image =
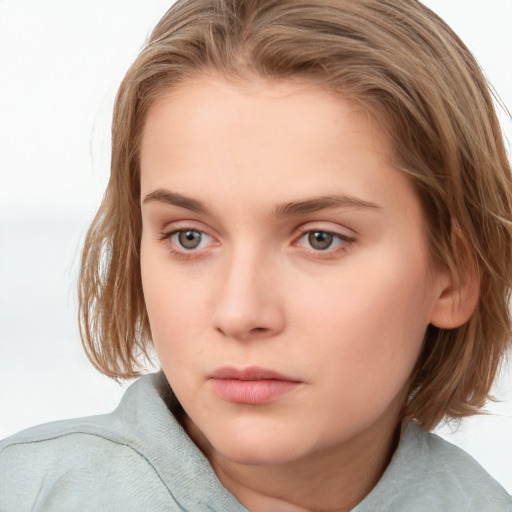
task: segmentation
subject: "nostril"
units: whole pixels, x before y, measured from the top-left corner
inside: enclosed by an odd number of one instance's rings
[[[252,334],[253,333],[265,332],[268,330],[265,328],[261,327],[258,327],[251,329]]]

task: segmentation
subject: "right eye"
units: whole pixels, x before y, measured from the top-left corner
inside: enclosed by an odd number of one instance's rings
[[[208,247],[213,241],[212,237],[201,231],[193,229],[186,229],[182,230],[176,230],[166,236],[171,243],[174,249],[180,251],[192,251]]]

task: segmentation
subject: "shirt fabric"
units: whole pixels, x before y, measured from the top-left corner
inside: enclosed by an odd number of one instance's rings
[[[128,388],[118,408],[111,414],[52,423],[29,429],[0,442],[0,512],[44,511],[49,512],[95,511],[124,512],[166,512],[183,511],[248,512],[220,482],[208,461],[182,428],[170,409],[165,378],[161,372],[142,377]],[[391,461],[377,485],[352,512],[512,512],[512,498],[469,455],[437,436],[426,432],[412,422],[403,429],[399,444]]]

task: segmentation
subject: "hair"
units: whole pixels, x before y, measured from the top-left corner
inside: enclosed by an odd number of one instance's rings
[[[270,81],[297,79],[308,81],[356,101],[379,120],[388,132],[397,168],[408,174],[416,189],[425,212],[427,241],[432,261],[449,269],[454,282],[462,286],[472,268],[477,268],[480,290],[478,305],[468,322],[456,329],[428,327],[419,359],[412,375],[404,415],[430,430],[444,418],[460,418],[479,412],[489,397],[490,389],[511,340],[511,322],[509,304],[512,281],[512,187],[510,167],[488,84],[474,57],[458,37],[436,14],[415,0],[178,0],[161,19],[121,84],[115,104],[112,131],[111,176],[101,205],[87,235],[82,257],[79,291],[81,336],[88,357],[98,370],[115,379],[136,377],[142,369],[142,361],[151,347],[151,335],[143,295],[139,261],[141,233],[139,155],[141,134],[148,109],[159,96],[187,80],[212,72],[233,80],[263,79]]]

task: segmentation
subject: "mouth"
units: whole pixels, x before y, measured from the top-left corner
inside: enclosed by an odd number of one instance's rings
[[[243,369],[238,369],[231,367],[223,367],[215,370],[209,378],[209,381],[214,391],[220,398],[233,403],[253,405],[261,405],[268,404],[278,399],[283,395],[295,390],[301,386],[302,382],[291,377],[279,373],[272,370],[256,367],[250,367]]]

